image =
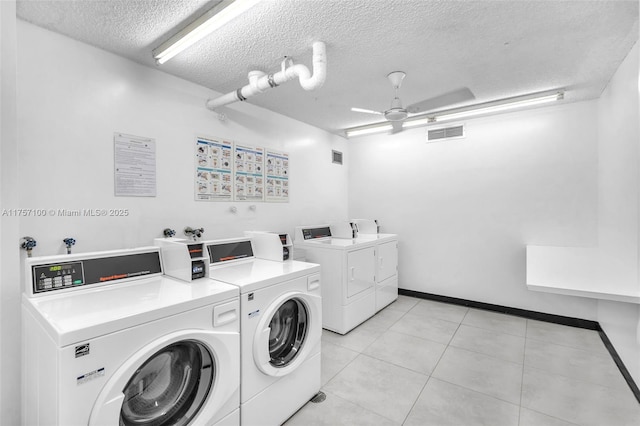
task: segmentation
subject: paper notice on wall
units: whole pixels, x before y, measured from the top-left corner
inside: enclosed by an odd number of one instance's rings
[[[236,144],[234,148],[235,174],[235,201],[264,201],[264,148],[258,147],[253,147]]]
[[[265,192],[267,201],[274,202],[289,202],[289,154],[267,150],[266,151],[265,157],[266,179]]]
[[[154,139],[123,134],[121,133],[114,133],[114,168],[115,196],[131,196],[156,197],[156,145]]]
[[[232,181],[232,143],[221,139],[217,139],[201,137],[197,137],[195,159],[196,164],[195,185],[195,201],[231,201],[233,192]]]

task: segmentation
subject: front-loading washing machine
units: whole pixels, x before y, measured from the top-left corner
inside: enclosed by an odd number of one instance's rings
[[[237,286],[240,292],[241,366],[241,424],[248,426],[281,424],[318,393],[321,386],[321,355],[322,307],[319,265],[291,260],[284,260],[282,253],[285,242],[275,244],[282,262],[255,258],[250,237],[204,242],[209,258],[209,278]],[[282,238],[274,233],[274,238]]]
[[[189,283],[164,277],[159,249],[154,247],[136,249],[33,258],[26,261],[23,301],[23,386],[22,407],[23,425],[203,425],[230,426],[239,424],[239,305],[237,287],[207,279]]]

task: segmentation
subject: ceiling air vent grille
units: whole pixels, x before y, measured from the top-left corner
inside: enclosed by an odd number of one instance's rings
[[[441,140],[453,138],[459,138],[464,137],[464,125],[460,125],[456,126],[448,127],[444,128],[432,129],[428,130],[427,137],[428,142]]]

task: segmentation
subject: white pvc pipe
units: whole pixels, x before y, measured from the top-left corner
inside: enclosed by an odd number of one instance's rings
[[[272,75],[268,75],[261,71],[251,71],[249,74],[249,83],[241,88],[214,99],[207,100],[206,107],[211,110],[238,101],[243,101],[252,96],[261,93],[270,88],[275,87],[288,81],[298,78],[301,86],[305,90],[314,90],[322,86],[326,78],[326,48],[324,42],[315,42],[313,45],[313,76],[307,67],[301,64],[292,65]]]

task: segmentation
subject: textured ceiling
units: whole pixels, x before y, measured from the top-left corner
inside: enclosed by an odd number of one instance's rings
[[[597,98],[638,37],[638,1],[522,0],[504,1],[356,0],[264,0],[246,13],[162,66],[155,65],[150,52],[181,27],[218,2],[199,0],[98,0],[49,1],[17,0],[17,12],[19,18],[223,93],[229,92],[247,84],[247,73],[252,70],[277,72],[285,55],[311,68],[311,44],[321,40],[327,44],[327,78],[323,88],[307,93],[294,81],[250,98],[249,102],[335,133],[340,133],[344,128],[380,121],[378,117],[349,111],[352,106],[376,110],[388,109],[394,93],[385,75],[400,69],[408,73],[399,94],[405,106],[465,86],[471,89],[479,102],[557,88],[566,88],[565,102]]]

